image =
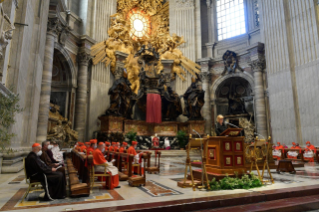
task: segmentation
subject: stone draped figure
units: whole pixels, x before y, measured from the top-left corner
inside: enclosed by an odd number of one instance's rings
[[[123,76],[115,81],[112,86],[109,90],[108,94],[110,95],[110,106],[108,110],[106,111],[106,115],[113,115],[123,117],[129,119],[131,119],[133,100],[133,93],[131,89],[131,84],[127,78],[127,76],[125,72],[123,72]]]
[[[180,99],[178,95],[171,87],[167,87],[167,89],[162,91],[162,119],[165,121],[176,121],[177,117],[183,113]]]
[[[183,115],[187,116],[190,120],[203,120],[203,118],[201,115],[201,109],[205,103],[204,98],[205,91],[202,88],[202,84],[200,79],[197,75],[197,78],[192,78],[192,82],[189,88],[188,88],[183,96],[185,106]]]

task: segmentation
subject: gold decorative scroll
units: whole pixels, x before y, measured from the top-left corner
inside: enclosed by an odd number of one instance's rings
[[[93,66],[101,62],[107,66],[111,65],[111,71],[114,75],[116,63],[115,51],[120,51],[128,54],[125,65],[132,90],[137,93],[139,89],[139,71],[141,67],[134,55],[143,45],[147,46],[151,44],[159,54],[161,60],[174,60],[173,66],[171,71],[172,75],[172,80],[174,80],[176,75],[184,81],[186,76],[186,72],[188,72],[196,78],[196,73],[200,73],[200,66],[184,56],[178,47],[185,43],[183,36],[179,36],[175,34],[169,35],[169,3],[167,2],[163,4],[163,0],[133,0],[129,1],[125,0],[118,0],[117,5],[117,12],[111,16],[111,26],[108,30],[109,39],[105,41],[98,43],[91,48],[91,55],[93,58]],[[133,36],[131,32],[132,26],[132,22],[130,18],[133,12],[135,14],[140,11],[141,16],[145,16],[145,20],[150,20],[151,24],[151,30],[144,36],[139,37]],[[163,69],[163,65],[159,62],[156,70],[159,72]]]

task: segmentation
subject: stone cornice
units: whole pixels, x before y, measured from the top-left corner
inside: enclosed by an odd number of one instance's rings
[[[201,58],[196,61],[197,63],[202,64],[208,63],[210,65],[214,62],[213,58],[208,57],[206,58]]]

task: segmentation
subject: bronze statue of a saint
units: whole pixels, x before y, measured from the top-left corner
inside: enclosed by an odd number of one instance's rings
[[[203,120],[203,118],[200,113],[201,109],[205,103],[204,98],[205,91],[202,89],[202,85],[201,81],[197,75],[197,79],[193,78],[192,79],[192,83],[183,96],[184,100],[185,107],[184,111],[184,115],[188,117],[190,121],[191,120]]]
[[[132,110],[133,102],[133,93],[131,89],[131,84],[127,78],[127,76],[125,72],[123,72],[123,76],[119,79],[115,80],[112,87],[109,90],[108,94],[110,95],[110,99],[111,101],[109,109],[106,111],[106,115],[112,115],[117,116],[124,117],[128,119],[131,119]]]

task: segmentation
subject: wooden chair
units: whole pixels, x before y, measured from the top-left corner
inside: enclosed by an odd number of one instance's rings
[[[147,166],[146,170],[147,170],[149,174],[157,173],[157,175],[160,171],[160,162],[161,152],[159,151],[155,151],[155,165],[153,166],[151,166],[151,154],[152,154],[151,152],[147,152],[148,157],[147,160]]]
[[[24,201],[28,194],[32,191],[41,190],[45,190],[42,187],[42,186],[41,182],[37,181],[31,181],[31,179],[29,178],[27,178],[27,176],[25,162],[25,158],[23,158],[23,164],[25,176],[26,182],[29,186],[27,191],[24,195],[22,199],[21,203],[24,202]]]
[[[130,176],[131,178],[132,174],[132,164],[134,159],[134,155],[130,155],[126,153],[119,153],[120,157],[119,161],[120,161],[118,168],[119,171],[119,175],[120,181],[127,181]],[[125,171],[122,169],[125,168]]]
[[[305,162],[313,162],[318,161],[318,157],[317,159],[318,153],[317,148],[314,150],[317,152],[314,152],[313,161],[305,158],[304,155],[304,154],[306,150],[306,148],[303,148],[302,151],[301,156],[302,154],[302,161]]]
[[[147,172],[144,171],[143,175],[134,175],[128,178],[128,182],[130,186],[134,187],[144,185],[146,184],[146,177],[145,173]],[[146,164],[146,160],[147,156],[148,155],[144,154],[141,156],[144,161],[144,164]]]
[[[282,159],[297,161],[301,161],[303,160],[303,156],[302,151],[301,151],[298,149],[284,149],[284,158]],[[298,153],[298,155],[296,159],[294,158],[288,158],[288,153],[289,151],[293,151]]]
[[[106,167],[109,165],[105,164],[102,164],[100,165],[92,165],[91,172],[91,192],[92,194],[92,190],[95,185],[95,177],[108,177],[109,181],[109,188],[111,188],[111,179],[112,175],[108,174],[107,171]],[[95,173],[95,168],[93,167],[98,166],[104,167],[104,172],[102,173]]]

